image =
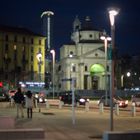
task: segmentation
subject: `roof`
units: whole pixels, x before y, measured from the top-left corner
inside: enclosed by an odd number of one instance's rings
[[[14,33],[12,32],[20,34],[31,35],[35,36],[46,37],[38,33],[36,33],[26,28],[20,27],[15,27],[4,25],[0,25],[0,31],[5,32],[10,32]]]
[[[102,29],[98,29],[94,24],[94,27],[91,19],[89,16],[86,16],[86,17],[81,27],[80,31],[94,31],[92,30],[97,31],[101,30]]]

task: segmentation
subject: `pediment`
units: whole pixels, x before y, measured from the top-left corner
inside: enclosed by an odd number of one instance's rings
[[[105,54],[104,50],[99,48],[100,49],[97,49],[91,50],[82,55],[82,56],[87,58],[90,57],[104,57],[105,55]]]

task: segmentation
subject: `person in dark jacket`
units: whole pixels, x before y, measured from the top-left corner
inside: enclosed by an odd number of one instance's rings
[[[18,88],[18,89],[14,96],[14,100],[16,105],[17,111],[17,119],[19,116],[19,111],[21,114],[22,119],[24,117],[23,106],[24,100],[24,96],[22,92],[21,93],[21,88]]]

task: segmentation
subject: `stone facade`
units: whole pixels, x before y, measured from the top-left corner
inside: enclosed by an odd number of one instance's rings
[[[60,90],[64,91],[71,90],[71,83],[68,79],[74,78],[75,80],[75,89],[78,90],[82,90],[86,89],[89,90],[93,89],[104,90],[105,88],[105,62],[106,64],[105,55],[104,43],[100,38],[100,37],[102,33],[103,32],[93,28],[92,23],[89,17],[86,17],[84,24],[81,24],[81,23],[77,16],[73,23],[73,31],[71,35],[71,37],[72,43],[64,45],[60,48],[60,60],[57,64],[56,73],[57,71],[58,76],[56,79],[56,87]],[[101,72],[99,67],[99,71],[92,71],[92,66],[97,65],[102,68]],[[111,62],[107,61],[107,66],[109,72],[110,67],[110,63]],[[94,69],[98,69],[97,67]]]

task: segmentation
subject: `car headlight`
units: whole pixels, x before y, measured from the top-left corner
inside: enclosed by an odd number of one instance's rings
[[[47,101],[47,99],[43,99],[45,100],[46,103]]]
[[[35,98],[38,98],[38,96],[39,95],[35,94]]]
[[[85,102],[85,99],[82,98],[78,101],[82,102]]]
[[[41,98],[39,98],[39,102],[43,102],[43,99]]]
[[[98,106],[100,102],[100,101],[99,99],[97,102]]]
[[[121,107],[122,103],[122,102],[120,102],[119,104]]]
[[[89,100],[91,99],[87,99],[87,102],[91,101]]]
[[[128,104],[128,100],[127,101],[126,99],[125,104]]]

